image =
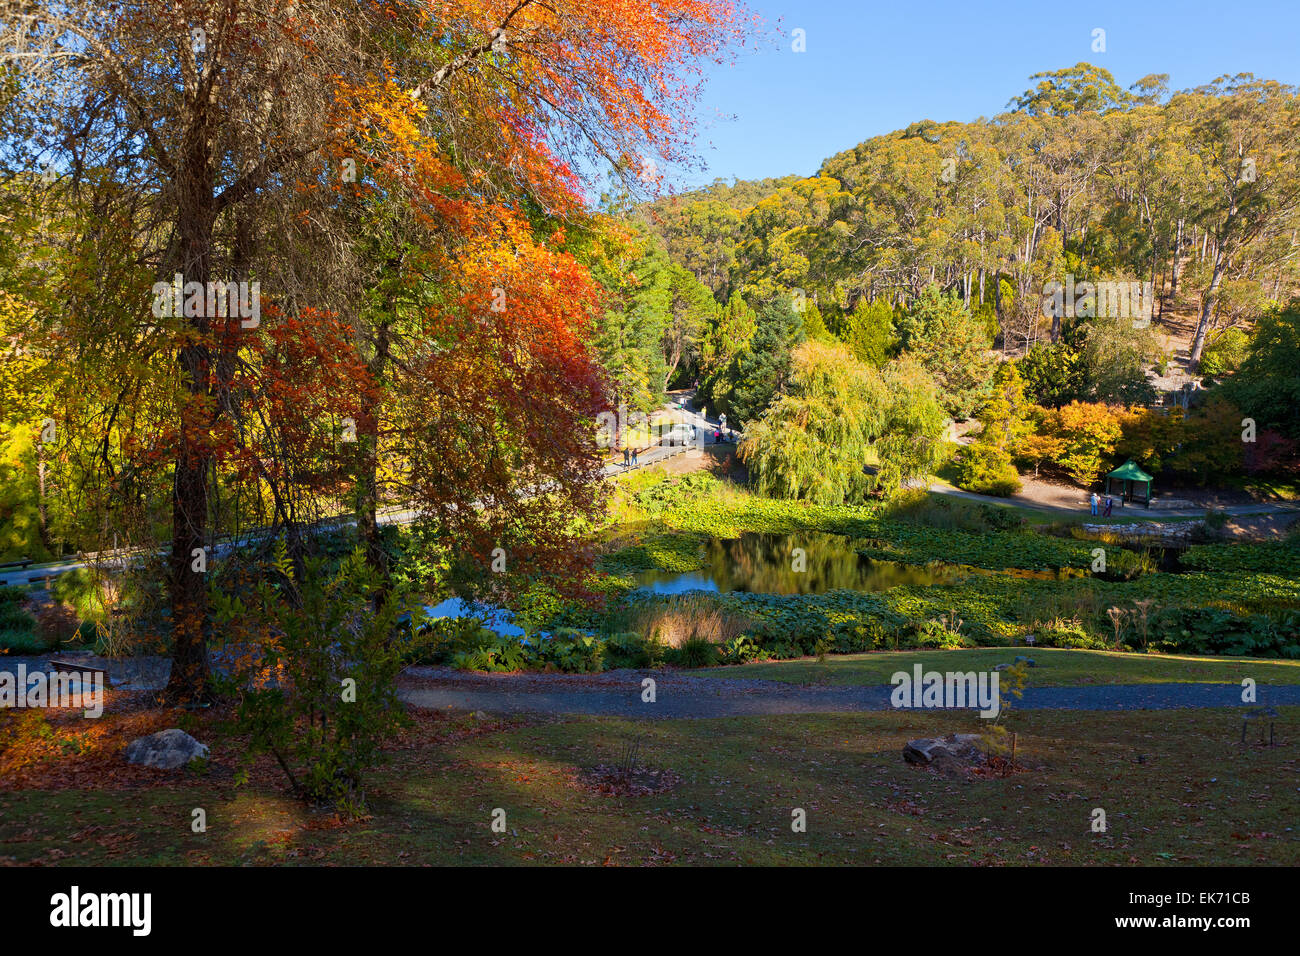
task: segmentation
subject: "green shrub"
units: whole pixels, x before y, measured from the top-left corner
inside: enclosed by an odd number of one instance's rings
[[[834,637],[834,650],[838,653],[859,653],[874,650],[899,649],[902,633],[900,628],[887,626],[882,620],[870,619],[864,622],[855,621],[837,625]]]
[[[65,573],[57,577],[51,590],[56,601],[70,605],[76,614],[84,620],[99,620],[107,614],[106,604],[98,582],[90,569],[82,567]]]
[[[273,755],[295,791],[310,802],[330,804],[347,813],[361,813],[365,804],[364,777],[383,758],[382,747],[402,725],[404,714],[394,682],[421,630],[398,626],[404,613],[418,613],[401,591],[391,591],[378,610],[373,603],[383,584],[358,550],[343,561],[336,573],[326,576],[321,558],[308,559],[302,579],[296,578],[281,541],[275,557],[252,594],[231,595],[214,588],[210,594],[223,636],[245,649],[244,662],[218,684],[237,697],[236,727],[249,738],[245,765],[237,779],[245,783],[251,762],[261,753]]]
[[[1089,634],[1077,618],[1066,620],[1060,618],[1044,624],[1040,622],[1035,631],[1035,638],[1037,646],[1056,648],[1102,650],[1109,646],[1103,638]]]
[[[496,639],[496,633],[484,628],[478,618],[471,617],[447,617],[424,620],[417,628],[420,639],[409,644],[415,663],[444,663],[450,660],[455,654],[476,649]]]
[[[609,635],[605,640],[605,660],[608,667],[642,669],[657,667],[663,661],[664,645],[633,632],[620,632]]]
[[[0,607],[8,605],[21,603],[26,597],[28,592],[23,588],[15,586],[4,585],[0,585]]]
[[[0,648],[12,654],[32,655],[45,653],[51,648],[42,635],[30,630],[11,630],[0,628]]]
[[[530,661],[529,649],[516,637],[498,635],[494,632],[484,630],[480,632],[480,641],[475,645],[451,655],[449,663],[458,669],[491,672],[512,672],[522,670]]]
[[[559,628],[548,636],[537,635],[523,640],[478,627],[474,619],[440,619],[423,627],[431,646],[422,651],[423,660],[459,669],[492,672],[514,672],[529,669],[540,669],[572,673],[596,673],[611,668],[650,668],[658,666],[664,658],[665,648],[661,642],[633,632],[621,632],[610,635],[591,634],[571,628]]]
[[[1249,336],[1240,328],[1225,329],[1211,337],[1204,348],[1199,369],[1200,373],[1206,376],[1217,377],[1237,371],[1247,354],[1250,342]]]
[[[1020,491],[1022,485],[1018,474],[1008,453],[992,445],[977,442],[966,447],[956,461],[956,482],[958,486],[973,493],[1007,497]]]
[[[31,633],[36,627],[36,620],[23,608],[16,604],[0,604],[0,631]]]
[[[727,642],[721,649],[720,656],[722,663],[739,664],[766,659],[770,656],[768,652],[763,650],[753,638],[747,635],[740,635]]]
[[[562,628],[549,637],[540,640],[537,650],[537,659],[544,664],[549,664],[566,673],[594,673],[603,670],[606,653],[605,641],[600,637]]]
[[[1300,612],[1291,612],[1276,618],[1265,615],[1252,615],[1242,618],[1222,609],[1199,607],[1176,607],[1162,609],[1152,617],[1150,627],[1150,645],[1163,650],[1182,653],[1237,656],[1277,656],[1300,659]]]
[[[719,662],[718,646],[703,637],[691,636],[682,641],[677,647],[670,652],[670,660],[677,665],[686,668],[695,668],[711,666]]]
[[[1011,508],[985,504],[979,506],[979,514],[986,527],[996,531],[1008,531],[1023,527],[1027,521],[1024,516]]]
[[[915,622],[907,631],[904,638],[910,647],[941,649],[953,649],[969,646],[971,642],[960,632],[962,621],[952,618]]]

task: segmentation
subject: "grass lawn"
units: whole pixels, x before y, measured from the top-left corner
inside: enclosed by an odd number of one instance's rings
[[[1030,656],[1037,664],[1030,672],[1030,686],[1071,686],[1093,684],[1133,684],[1178,682],[1239,684],[1243,678],[1252,677],[1257,683],[1300,684],[1300,661],[1200,657],[1042,648],[1006,647],[980,649],[892,651],[828,656],[823,664],[812,658],[711,668],[697,672],[713,677],[750,678],[805,684],[862,685],[888,685],[891,675],[900,670],[910,672],[917,662],[927,670],[987,670],[999,663],[1012,663],[1017,655]]]
[[[1240,726],[1227,711],[1013,713],[1009,719],[1026,771],[1003,778],[952,778],[904,764],[899,748],[913,737],[982,729],[974,716],[922,712],[795,716],[637,723],[605,717],[564,722],[472,721],[465,717],[429,717],[393,750],[393,763],[375,774],[370,794],[372,817],[348,824],[311,814],[262,773],[246,788],[236,788],[222,764],[237,748],[217,739],[208,773],[127,773],[115,782],[54,773],[50,785],[83,784],[79,789],[0,790],[0,862],[58,864],[591,864],[899,864],[972,865],[1294,863],[1300,858],[1296,813],[1300,747],[1294,732],[1300,708],[1284,708],[1277,748],[1238,744]],[[640,735],[642,762],[680,777],[673,790],[639,796],[603,795],[576,782],[581,769],[616,762],[623,746]],[[193,809],[206,810],[207,832],[190,832]],[[1090,832],[1094,807],[1106,811],[1107,832]],[[494,833],[489,825],[495,808],[506,811],[506,832]],[[791,832],[793,809],[806,811],[807,832]]]

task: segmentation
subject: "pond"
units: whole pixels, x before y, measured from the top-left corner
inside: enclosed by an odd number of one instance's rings
[[[780,594],[817,594],[839,589],[872,592],[903,585],[922,586],[949,583],[960,573],[956,567],[941,565],[919,566],[873,560],[860,554],[847,536],[815,532],[790,534],[746,533],[735,539],[711,539],[705,546],[705,568],[690,572],[647,571],[632,575],[638,586],[653,593],[676,594],[694,590],[718,592],[733,591]]]

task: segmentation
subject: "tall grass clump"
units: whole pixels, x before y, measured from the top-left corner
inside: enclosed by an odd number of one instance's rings
[[[722,607],[716,599],[706,594],[673,595],[666,600],[642,607],[636,618],[635,630],[668,648],[679,649],[690,642],[704,641],[712,645],[725,645],[754,627],[754,621],[748,616]]]

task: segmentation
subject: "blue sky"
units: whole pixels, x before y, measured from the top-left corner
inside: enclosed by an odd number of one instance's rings
[[[668,170],[667,181],[680,190],[720,177],[748,179],[815,172],[823,159],[871,136],[895,130],[920,119],[967,121],[1001,112],[1009,100],[1029,87],[1030,74],[1090,62],[1110,70],[1123,88],[1149,73],[1169,73],[1171,89],[1198,86],[1226,73],[1245,72],[1300,85],[1300,0],[1135,0],[1071,3],[1060,0],[856,0],[755,0],[748,5],[767,22],[772,39],[738,56],[735,65],[712,68],[699,106],[697,151],[707,170]],[[792,53],[791,34],[797,28],[806,31],[806,53]],[[1094,28],[1105,29],[1106,52],[1092,52]]]

